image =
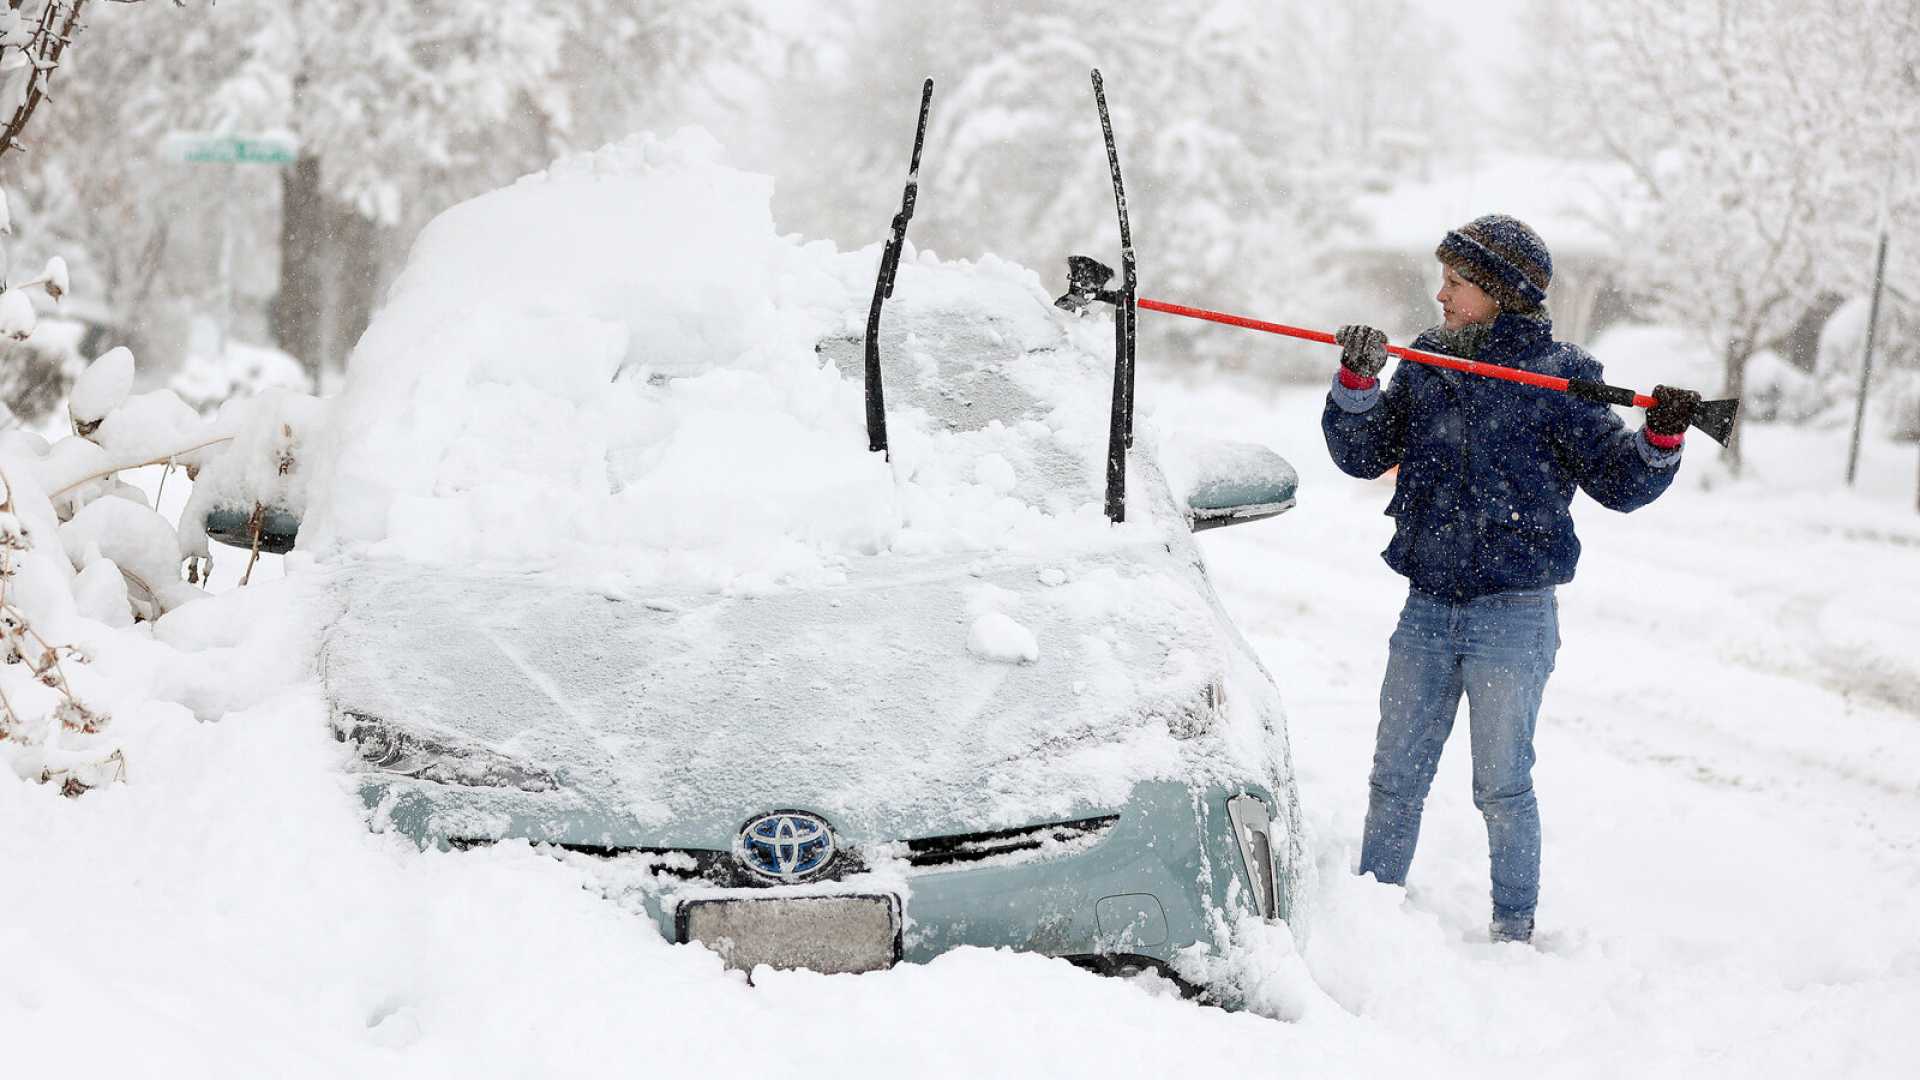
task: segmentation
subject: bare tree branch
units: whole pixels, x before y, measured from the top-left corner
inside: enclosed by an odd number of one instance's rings
[[[81,25],[78,20],[87,0],[46,0],[28,41],[24,46],[8,46],[0,52],[0,62],[16,52],[25,57],[27,82],[20,101],[0,133],[0,157],[10,150],[27,148],[19,138],[46,95],[47,84]],[[8,10],[18,12],[26,0],[7,0]],[[133,4],[144,0],[105,0],[110,3]],[[0,63],[0,72],[11,71],[12,66]],[[185,7],[185,0],[173,0],[174,6]]]

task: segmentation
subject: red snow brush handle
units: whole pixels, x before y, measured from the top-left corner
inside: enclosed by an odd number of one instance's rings
[[[1125,328],[1131,330],[1134,308],[1138,308],[1328,344],[1339,344],[1334,334],[1135,296],[1130,262],[1124,290],[1105,289],[1114,272],[1090,257],[1076,255],[1068,258],[1068,290],[1054,301],[1057,307],[1078,314],[1095,302],[1114,304]],[[1509,367],[1387,345],[1386,352],[1401,359],[1542,388],[1601,403],[1649,408],[1660,404],[1655,397],[1595,381],[1551,376]],[[1691,408],[1689,424],[1725,446],[1732,438],[1739,405],[1739,400],[1696,401]],[[1130,337],[1125,356],[1133,355]]]
[[[1402,359],[1577,395],[1617,404],[1647,408],[1658,403],[1654,397],[1629,390],[1581,380],[1571,380],[1503,366],[1388,345],[1385,351]],[[1136,302],[1140,308],[1327,344],[1338,344],[1334,334],[1139,297]]]

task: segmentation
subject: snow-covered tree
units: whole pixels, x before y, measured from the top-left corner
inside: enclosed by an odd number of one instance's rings
[[[1284,282],[1304,282],[1329,230],[1340,224],[1327,173],[1290,156],[1285,141],[1293,105],[1271,85],[1285,58],[1281,43],[1246,13],[1216,4],[1192,3],[1158,8],[1159,19],[1097,21],[1097,3],[1008,18],[1004,46],[961,77],[948,99],[928,183],[968,215],[935,219],[953,230],[970,229],[1022,242],[1008,252],[1056,273],[1064,254],[1083,250],[1111,259],[1117,248],[1110,184],[1085,70],[1095,65],[1105,68],[1121,161],[1128,177],[1133,232],[1150,289],[1158,295],[1207,298],[1211,304],[1247,308]],[[1184,326],[1163,329],[1194,336],[1189,348],[1219,337]],[[1010,175],[1025,197],[1004,198]]]
[[[7,179],[16,197],[20,254],[62,253],[72,261],[73,278],[94,322],[113,327],[114,344],[130,344],[143,354],[166,352],[160,343],[185,324],[187,312],[212,307],[218,280],[211,269],[218,239],[218,217],[195,209],[212,204],[203,185],[194,185],[183,167],[165,162],[158,145],[170,122],[164,110],[121,110],[128,96],[139,98],[137,86],[168,80],[170,59],[164,50],[129,41],[116,32],[120,9],[94,1],[76,25],[80,40],[63,59],[54,100],[44,105],[30,152],[8,159]],[[159,10],[155,25],[177,34],[191,33],[193,20],[204,17],[205,5],[190,11]],[[104,30],[91,25],[106,12]]]
[[[207,225],[221,209],[219,186],[184,183],[157,151],[164,128],[291,133],[302,147],[298,163],[281,169],[277,193],[250,183],[240,190],[242,223],[267,228],[279,206],[279,271],[269,319],[275,340],[314,372],[338,365],[369,317],[390,255],[432,214],[457,200],[544,165],[556,152],[619,134],[599,125],[625,122],[633,105],[697,83],[698,63],[750,20],[741,4],[688,5],[659,0],[590,0],[558,5],[535,0],[433,0],[376,7],[337,0],[224,0],[184,20],[147,7],[91,11],[96,49],[76,71],[71,95],[86,106],[89,120],[38,164],[47,192],[39,209],[73,230],[60,184],[86,170],[92,183],[146,238],[98,261],[101,274],[134,291],[154,276],[123,264],[216,230],[182,228],[182,200]]]
[[[0,156],[26,149],[24,134],[35,113],[47,99],[49,86],[77,32],[86,0],[10,0],[0,11],[0,119]],[[52,255],[39,275],[30,277],[12,272],[12,251],[0,246],[0,350],[9,350],[32,335],[38,321],[31,297],[38,291],[58,301],[69,289],[68,270],[64,257]],[[58,350],[33,348],[8,356],[4,401],[0,401],[0,419],[12,422],[16,408],[30,416],[40,412],[47,389],[64,390],[66,376]],[[4,190],[0,190],[0,235],[13,233],[12,217]]]
[[[935,77],[936,91],[912,240],[947,255],[1001,254],[1058,275],[1067,253],[1084,252],[1111,261],[1118,253],[1111,188],[1087,75],[1096,66],[1104,72],[1146,292],[1221,306],[1270,310],[1275,294],[1285,294],[1296,319],[1316,315],[1319,255],[1358,224],[1342,211],[1389,116],[1417,126],[1427,119],[1397,107],[1403,87],[1422,84],[1444,59],[1444,33],[1420,21],[1407,5],[1384,0],[1330,12],[1308,3],[1255,4],[1234,0],[1188,0],[1123,11],[1089,0],[1013,4],[976,1],[935,6],[857,5],[799,29],[784,61],[779,153],[767,164],[782,177],[775,207],[784,224],[859,245],[879,240],[899,199],[921,77]],[[1244,341],[1165,320],[1151,324],[1165,354],[1244,353]],[[1379,83],[1364,108],[1351,105],[1355,82]]]
[[[1920,5],[1842,0],[1753,0],[1674,4],[1663,0],[1606,0],[1562,16],[1567,25],[1549,42],[1546,66],[1561,82],[1540,90],[1572,97],[1564,136],[1629,166],[1640,188],[1608,222],[1618,241],[1625,272],[1651,315],[1699,330],[1723,359],[1725,395],[1741,395],[1749,359],[1788,334],[1824,292],[1858,295],[1865,291],[1879,209],[1892,176],[1894,213],[1906,217],[1920,208],[1920,190],[1909,183],[1920,107],[1914,73],[1920,47]],[[1728,455],[1738,467],[1737,433]]]
[[[1260,29],[1286,44],[1283,53],[1285,77],[1269,83],[1270,91],[1297,97],[1288,119],[1299,125],[1284,136],[1290,144],[1311,147],[1314,153],[1365,168],[1379,162],[1384,142],[1410,139],[1422,142],[1431,156],[1456,158],[1472,153],[1486,119],[1465,72],[1458,71],[1453,28],[1445,21],[1429,18],[1414,0],[1350,0],[1338,5],[1290,3],[1279,7]]]

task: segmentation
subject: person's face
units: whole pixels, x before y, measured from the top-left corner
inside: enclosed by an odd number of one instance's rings
[[[1500,312],[1497,302],[1477,286],[1459,276],[1452,266],[1442,264],[1443,276],[1442,285],[1434,298],[1442,305],[1445,329],[1456,330],[1468,325],[1492,322]]]

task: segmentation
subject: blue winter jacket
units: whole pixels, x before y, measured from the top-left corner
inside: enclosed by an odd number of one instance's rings
[[[1580,550],[1568,509],[1577,485],[1604,506],[1624,513],[1648,504],[1669,486],[1681,452],[1656,449],[1640,431],[1629,431],[1611,407],[1566,394],[1404,361],[1385,389],[1352,390],[1336,380],[1323,413],[1323,429],[1332,458],[1343,472],[1372,479],[1399,465],[1396,490],[1385,512],[1396,520],[1396,532],[1382,558],[1420,590],[1457,601],[1492,593],[1564,583],[1572,580]],[[1578,346],[1553,341],[1548,320],[1501,314],[1476,359],[1554,376],[1602,381],[1602,365]],[[1442,351],[1430,333],[1413,342],[1416,350]]]

